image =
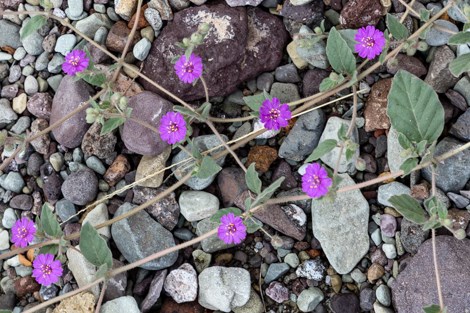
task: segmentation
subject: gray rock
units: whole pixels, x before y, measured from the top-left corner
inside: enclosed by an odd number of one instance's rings
[[[300,116],[292,129],[281,145],[279,152],[279,157],[297,161],[301,161],[315,149],[318,143],[325,124],[325,115],[322,110],[315,110]]]
[[[423,307],[438,303],[434,273],[434,268],[432,254],[432,245],[431,240],[427,240],[419,249],[418,253],[409,261],[404,269],[398,276],[395,282],[392,286],[392,298],[395,309],[397,313],[421,313]],[[467,295],[470,278],[467,274],[470,270],[470,260],[468,256],[470,252],[470,242],[468,239],[458,240],[451,236],[437,236],[436,240],[437,260],[439,267],[442,290],[444,291],[444,301],[446,307],[449,312],[465,312],[470,306],[469,299]]]
[[[470,106],[470,78],[466,76],[465,76],[461,78],[454,87],[454,90],[461,94],[465,99],[467,103],[468,106]]]
[[[24,84],[25,91],[29,96],[33,95],[38,92],[39,86],[38,82],[34,76],[30,75],[26,77]]]
[[[314,287],[310,287],[312,288],[305,289],[301,292],[297,300],[297,305],[300,311],[305,312],[312,312],[324,298],[323,292],[318,288]]]
[[[458,27],[454,24],[446,20],[436,20],[431,26],[426,34],[426,43],[430,46],[441,46],[447,44],[449,39],[453,34],[459,32]]]
[[[6,99],[0,99],[0,128],[2,128],[8,124],[12,122],[17,120],[18,118],[17,114],[14,112],[10,105],[10,102]]]
[[[327,69],[329,66],[329,64],[326,53],[326,45],[323,41],[319,41],[312,46],[305,47],[297,43],[296,49],[298,56],[307,62],[312,66],[316,68],[323,69]]]
[[[470,199],[461,195],[450,192],[446,194],[453,203],[454,203],[457,208],[462,209],[466,208],[470,203]]]
[[[106,170],[106,169],[102,162],[95,156],[89,156],[91,157],[87,158],[86,163],[87,167],[88,167],[97,173],[102,175],[105,174]]]
[[[25,185],[25,183],[20,173],[16,172],[9,172],[8,174],[4,175],[0,178],[0,185],[5,189],[19,194]]]
[[[275,77],[278,82],[287,83],[296,83],[300,82],[301,78],[298,74],[297,69],[294,64],[290,63],[290,64],[283,65],[276,68],[275,73]]]
[[[271,87],[274,82],[274,78],[272,74],[270,73],[262,73],[262,74],[258,76],[256,81],[258,90],[264,90],[268,92],[270,91]]]
[[[465,184],[470,178],[470,150],[468,148],[454,156],[438,163],[436,170],[436,177],[439,177],[436,181],[436,186],[445,192],[451,191],[456,192],[464,188]],[[435,155],[438,156],[457,148],[461,147],[463,143],[450,137],[446,137],[437,144],[435,152]],[[427,167],[421,171],[424,178],[430,182],[431,182],[431,170]]]
[[[40,55],[44,50],[42,46],[42,43],[44,39],[37,31],[32,33],[28,36],[21,39],[20,39],[23,46],[27,53],[33,56]],[[25,23],[24,22],[22,28],[23,29],[25,25]]]
[[[16,134],[21,134],[24,132],[30,127],[31,123],[31,118],[27,116],[21,116],[15,124],[10,130]]]
[[[328,139],[339,140],[338,136],[338,132],[342,124],[347,128],[349,127],[350,121],[346,120],[336,117],[332,117],[328,119],[328,120],[319,141],[319,144]],[[359,146],[350,160],[346,160],[346,157],[344,151],[342,152],[340,164],[339,162],[338,172],[341,173],[347,172],[351,174],[355,172],[355,165],[356,161],[359,156]],[[335,168],[337,161],[339,157],[340,149],[339,147],[335,147],[335,148],[326,154],[321,157],[321,161],[323,162],[331,168]],[[359,144],[359,139],[358,132],[355,126],[352,133],[351,140],[355,143]]]
[[[70,223],[78,222],[78,217],[73,215],[77,214],[76,213],[76,209],[75,206],[71,201],[64,199],[62,199],[57,202],[55,206],[56,212],[57,214],[61,220],[63,222],[67,221],[70,217],[75,216],[69,220],[69,224]]]
[[[408,252],[412,254],[416,254],[421,244],[428,238],[430,230],[423,231],[421,226],[410,221],[404,218],[402,221],[401,225],[400,240],[402,245],[406,252]]]
[[[61,189],[65,199],[66,199],[77,205],[85,205],[94,200],[96,197],[98,190],[98,180],[96,176],[93,171],[87,168],[84,168],[76,172],[71,173],[66,179],[62,185]]]
[[[104,203],[100,203],[88,213],[84,219],[83,218],[82,225],[83,225],[88,222],[91,225],[95,227],[100,224],[104,223],[109,220],[109,216],[107,207]],[[110,230],[110,226],[106,226],[96,230],[101,235],[108,239],[111,238]]]
[[[72,76],[65,76],[62,80],[53,99],[50,120],[50,125],[55,123],[77,108],[81,103],[87,101],[91,96],[94,91],[91,87],[82,80],[77,81],[76,82]],[[83,137],[90,125],[86,123],[86,116],[85,109],[74,115],[52,131],[55,138],[60,144],[68,148],[74,148],[80,145]]]
[[[392,173],[399,171],[401,165],[406,159],[401,156],[401,152],[404,150],[399,143],[398,138],[398,132],[392,127],[391,127],[388,134],[387,139],[387,155],[388,165]]]
[[[87,261],[83,254],[73,249],[67,249],[66,256],[67,254],[68,263],[67,265],[74,277],[79,287],[82,287],[90,283],[96,279],[96,266]],[[99,286],[93,286],[90,290],[94,295],[97,300],[100,292]],[[79,246],[75,247],[79,250]]]
[[[385,254],[387,258],[393,260],[397,255],[397,251],[394,244],[389,243],[385,243],[382,245],[382,249]]]
[[[234,313],[260,313],[264,312],[264,306],[262,301],[258,294],[252,289],[251,288],[250,297],[248,301],[245,305],[238,307],[231,308]]]
[[[14,210],[11,208],[7,208],[4,213],[3,215],[2,222],[3,227],[7,229],[11,229],[14,225],[17,220],[17,217]]]
[[[291,268],[296,268],[299,264],[300,262],[298,256],[294,253],[288,253],[284,258],[284,262],[288,264]]]
[[[344,274],[349,273],[367,252],[369,247],[368,226],[369,207],[368,203],[359,190],[355,190],[345,193],[339,193],[335,198],[333,202],[325,199],[320,199],[312,202],[312,227],[315,237],[319,240],[324,251],[330,263],[339,274]],[[339,188],[355,184],[353,180],[348,175],[344,174],[339,176],[344,179],[339,184]],[[332,206],[336,209],[331,210]]]
[[[63,78],[63,76],[61,75],[56,75],[49,77],[47,80],[48,85],[49,85],[56,93],[58,89],[61,82]]]
[[[136,301],[133,296],[122,296],[124,297],[117,298],[107,302],[103,304],[101,308],[100,313],[118,313],[122,312],[131,313],[140,313],[140,310]]]
[[[218,198],[211,194],[206,192],[200,191],[185,191],[180,194],[179,202],[181,214],[185,217],[186,220],[190,222],[197,221],[210,217],[218,211],[220,204]]]
[[[137,42],[134,47],[133,50],[134,57],[139,60],[142,61],[147,57],[151,47],[151,43],[147,38],[143,38]]]
[[[221,145],[219,139],[214,135],[205,135],[194,138],[193,143],[201,152],[206,151]],[[195,190],[201,190],[205,188],[211,184],[215,178],[216,174],[208,178],[203,179],[193,176],[185,182],[186,185]],[[194,170],[194,166],[188,165],[189,163],[184,163],[172,168],[173,173],[177,179],[181,179],[185,175],[190,172]],[[184,151],[180,151],[172,160],[172,164],[175,164],[186,159],[188,159],[191,157]],[[220,147],[208,154],[212,156],[224,150],[224,147]],[[216,163],[221,166],[223,165],[225,160],[225,156],[224,156],[216,160]],[[225,135],[221,135],[224,141],[228,141],[228,139]],[[191,147],[186,146],[187,149],[191,150]]]
[[[391,294],[390,289],[386,286],[388,285],[381,284],[376,290],[376,297],[379,302],[383,305],[386,306],[390,306],[391,304]]]
[[[22,46],[22,42],[20,40],[20,27],[17,25],[6,20],[2,19],[0,19],[0,29],[2,30],[0,33],[0,46],[9,46],[15,49],[16,49]]]
[[[214,266],[206,269],[198,276],[199,284],[199,291],[198,302],[204,307],[213,310],[219,310],[225,312],[230,312],[233,308],[242,306],[246,304],[250,297],[251,287],[250,289],[251,282],[250,275],[247,270],[240,268],[229,268],[218,266]]]
[[[68,12],[71,18],[77,18],[81,16],[84,10],[83,0],[77,0],[75,1],[66,2],[68,3]]]
[[[105,27],[108,29],[110,29],[112,25],[110,20],[109,19],[106,14],[94,13],[89,16],[85,18],[78,21],[77,20],[76,27],[77,29],[86,35],[90,37],[93,37],[97,30],[101,27]]]
[[[230,7],[245,6],[257,6],[264,0],[226,0],[226,2]]]
[[[411,189],[405,185],[401,183],[397,182],[393,182],[391,183],[379,186],[377,198],[378,202],[384,206],[388,206],[393,207],[393,205],[388,201],[391,196],[404,194],[411,195]]]
[[[150,284],[150,287],[147,295],[141,304],[141,312],[147,312],[153,307],[160,297],[164,282],[165,279],[167,274],[167,270],[166,269],[164,270],[160,270],[156,272]]]
[[[264,280],[265,283],[268,284],[273,281],[276,280],[289,271],[290,267],[287,263],[273,263],[269,265],[269,266],[266,274]]]
[[[366,275],[358,269],[356,267],[350,274],[351,278],[356,282],[360,284],[366,281]]]
[[[279,99],[281,103],[286,103],[301,99],[300,98],[298,88],[296,84],[286,83],[279,83],[277,82],[273,84],[271,88],[270,95]]]
[[[65,59],[61,54],[57,53],[55,53],[52,58],[49,62],[47,66],[48,73],[49,72],[55,74],[61,73],[62,69],[62,64],[64,63]]]
[[[168,274],[165,280],[164,287],[165,291],[178,303],[190,302],[195,300],[197,296],[198,283],[197,278],[197,274],[193,267],[188,263],[184,263],[179,267]]]
[[[10,67],[10,70],[8,78],[8,82],[10,83],[14,83],[20,79],[22,75],[21,71],[21,67],[19,65],[15,64]]]
[[[425,81],[427,83],[438,93],[444,93],[450,88],[454,86],[458,80],[458,78],[453,76],[450,71],[448,67],[449,63],[453,61],[455,58],[454,52],[447,46],[442,46],[437,48],[434,54],[434,57],[430,65]]]
[[[368,311],[372,310],[374,302],[376,301],[376,299],[375,292],[371,289],[369,288],[365,288],[361,290],[360,295],[360,306],[362,310],[367,311]]]
[[[124,124],[121,131],[121,136],[124,143],[128,149],[136,153],[144,155],[157,155],[163,152],[169,145],[161,139],[161,137],[157,135],[152,131],[145,127],[133,121],[128,119]],[[130,98],[128,106],[132,109],[131,117],[143,121],[152,125],[158,129],[161,117],[172,109],[172,104],[168,101],[153,93],[146,91],[144,91]],[[135,139],[139,137],[139,141]]]
[[[462,140],[466,141],[470,141],[470,109],[467,109],[457,120],[452,126],[449,132],[451,134]]]
[[[218,238],[219,237],[215,234],[210,237],[205,239],[201,241],[201,246],[204,252],[211,253],[225,249],[235,246],[235,244],[231,244],[229,245],[224,242]],[[196,234],[199,236],[219,227],[220,223],[210,221],[210,218],[206,218],[206,219],[199,221],[196,227]]]
[[[12,59],[12,55],[4,52],[0,52],[0,61],[10,61]]]
[[[163,22],[160,15],[159,11],[155,9],[148,7],[150,8],[145,9],[144,15],[146,19],[156,34],[158,34],[159,33],[161,28],[162,28]]]
[[[307,260],[301,263],[301,265],[297,268],[295,273],[299,277],[304,277],[308,279],[318,281],[322,281],[324,278],[325,272],[325,268],[322,263],[320,258],[318,257],[316,258]]]
[[[117,247],[124,257],[129,262],[134,262],[152,254],[174,246],[175,244],[172,234],[157,222],[152,219],[147,212],[141,211],[129,217],[113,224],[111,228],[112,235]],[[146,263],[140,267],[149,270],[157,270],[169,267],[174,264],[178,256],[178,252],[174,252],[157,259]],[[132,210],[136,206],[129,203],[125,203],[118,208],[115,214],[116,217]],[[149,238],[158,238],[158,240],[149,240]]]
[[[57,38],[55,48],[55,52],[61,53],[64,56],[70,52],[73,48],[75,45],[77,41],[77,39],[74,34],[65,34]],[[72,3],[78,2],[82,2],[80,1],[72,1]]]

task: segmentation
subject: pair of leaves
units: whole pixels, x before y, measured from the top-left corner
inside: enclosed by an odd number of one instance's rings
[[[206,179],[216,174],[223,169],[209,156],[204,156],[201,163],[198,168],[195,176],[201,179]]]
[[[88,261],[94,265],[100,268],[100,271],[106,271],[112,268],[112,254],[106,242],[99,234],[93,226],[87,222],[82,227],[80,234],[80,241],[79,246],[81,252]]]
[[[21,30],[20,33],[20,37],[22,40],[29,36],[33,33],[37,31],[43,26],[47,23],[47,19],[45,16],[41,15],[35,15],[27,22]]]
[[[280,186],[285,178],[286,177],[281,177],[274,182],[269,186],[262,191],[261,192],[262,183],[255,168],[255,163],[252,163],[247,170],[247,172],[245,175],[245,180],[248,187],[250,191],[257,194],[257,196],[253,202],[251,202],[251,198],[247,198],[245,202],[245,209],[248,210],[252,207],[254,207],[262,203],[271,198],[274,193]]]
[[[63,234],[63,233],[55,215],[53,214],[51,205],[47,202],[43,204],[41,211],[41,215],[36,217],[36,225],[39,233],[44,233],[53,238],[60,238]]]
[[[262,104],[266,99],[270,99],[271,100],[272,98],[269,93],[264,90],[262,91],[264,92],[255,95],[243,97],[243,100],[248,107],[253,111],[251,114],[256,117],[259,117],[259,111]]]
[[[101,129],[100,136],[102,136],[112,132],[112,131],[116,129],[123,124],[126,120],[126,118],[122,117],[114,117],[106,120],[103,124]]]
[[[246,173],[245,176],[245,180],[249,190],[256,194],[260,194],[261,192],[262,183],[257,172],[255,168],[255,163],[252,163],[248,168]]]
[[[286,177],[280,177],[274,182],[266,188],[260,193],[258,195],[250,206],[250,207],[254,207],[261,204],[267,200],[271,198],[271,197],[274,193],[281,185],[285,178]]]

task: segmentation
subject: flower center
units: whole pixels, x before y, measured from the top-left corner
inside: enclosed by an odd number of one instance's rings
[[[375,44],[375,40],[373,38],[369,37],[365,37],[363,40],[363,46],[369,48],[373,47]]]
[[[194,70],[194,64],[191,62],[188,62],[184,63],[184,71],[188,73],[192,73]]]
[[[170,122],[170,123],[167,128],[169,133],[173,133],[178,131],[179,129],[178,124],[174,122]]]
[[[47,276],[51,274],[52,273],[52,269],[49,265],[45,264],[41,265],[41,268],[40,268],[44,276]]]
[[[280,111],[277,109],[271,109],[269,112],[270,119],[274,119],[273,120],[277,119],[280,115]]]
[[[80,60],[80,58],[78,57],[71,57],[71,60],[70,58],[69,63],[73,65],[73,66],[77,66]]]
[[[231,224],[228,224],[226,228],[227,230],[226,234],[229,235],[230,235],[236,232],[236,228],[234,224],[233,223],[229,223]]]
[[[18,237],[23,238],[25,238],[27,236],[28,232],[26,228],[27,227],[22,226],[24,227],[21,227],[18,231]]]
[[[318,184],[319,186],[321,182],[319,177],[317,175],[313,175],[311,179],[310,188],[314,188],[314,189],[318,188]]]

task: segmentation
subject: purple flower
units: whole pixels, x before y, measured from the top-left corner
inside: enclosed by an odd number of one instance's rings
[[[242,242],[246,237],[246,228],[244,224],[242,219],[238,216],[236,216],[232,213],[227,213],[229,214],[223,215],[220,219],[221,223],[218,228],[218,237],[227,244],[231,244],[233,243],[238,244]]]
[[[69,75],[73,76],[77,73],[81,72],[87,68],[89,64],[89,59],[84,51],[80,50],[73,50],[67,54],[65,58],[65,62],[62,64],[62,68],[65,73]]]
[[[167,112],[161,119],[159,128],[160,136],[163,140],[169,144],[173,144],[177,142],[181,141],[185,138],[187,130],[186,127],[186,123],[182,115],[178,112]]]
[[[370,60],[374,59],[376,56],[380,55],[385,45],[385,40],[383,32],[377,29],[373,26],[366,26],[368,27],[363,27],[358,30],[355,36],[355,40],[358,42],[355,46],[355,50],[359,55],[360,57],[369,59]]]
[[[45,286],[48,286],[58,281],[63,272],[62,266],[60,260],[54,260],[54,256],[51,254],[39,254],[33,262],[33,267],[32,276],[35,277],[37,282]]]
[[[277,130],[288,125],[288,121],[291,117],[291,113],[287,104],[281,104],[279,99],[274,97],[272,100],[268,99],[264,100],[260,109],[260,119],[266,129]]]
[[[202,73],[203,67],[201,58],[193,54],[191,54],[188,61],[185,55],[182,55],[177,61],[174,66],[176,73],[181,81],[185,83],[193,83],[196,79],[200,77]]]
[[[15,246],[22,248],[26,247],[29,243],[33,241],[36,232],[36,228],[34,222],[27,218],[23,217],[15,223],[11,230],[12,234],[11,239]]]
[[[302,190],[310,197],[315,198],[319,198],[324,195],[328,193],[328,189],[332,184],[332,179],[328,177],[327,171],[318,163],[314,163],[307,166],[306,172],[302,177]]]

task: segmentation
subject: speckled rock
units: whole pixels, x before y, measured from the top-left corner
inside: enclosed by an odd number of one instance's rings
[[[369,96],[368,96],[364,111],[365,125],[364,129],[368,132],[373,131],[377,129],[390,129],[390,121],[387,115],[387,107],[388,99],[387,99],[392,83],[392,78],[380,80],[372,86]]]
[[[193,267],[188,263],[183,263],[179,268],[172,271],[168,274],[165,280],[164,287],[165,291],[178,303],[190,302],[195,300],[197,296],[198,283],[197,278],[197,274]]]
[[[71,173],[64,182],[61,188],[64,198],[70,201],[75,204],[80,205],[84,205],[94,200],[97,194],[98,190],[98,180],[96,176],[93,171],[87,168],[84,168],[76,172]]]
[[[346,28],[357,28],[364,27],[368,25],[376,25],[382,16],[382,7],[379,0],[351,0],[353,1],[348,1],[341,11],[340,19],[340,23]]]
[[[424,81],[430,85],[435,91],[439,93],[443,93],[456,84],[458,80],[458,77],[454,77],[450,72],[449,65],[455,58],[454,52],[447,46],[442,46],[437,48],[434,54],[434,57],[429,67],[428,73]]]

